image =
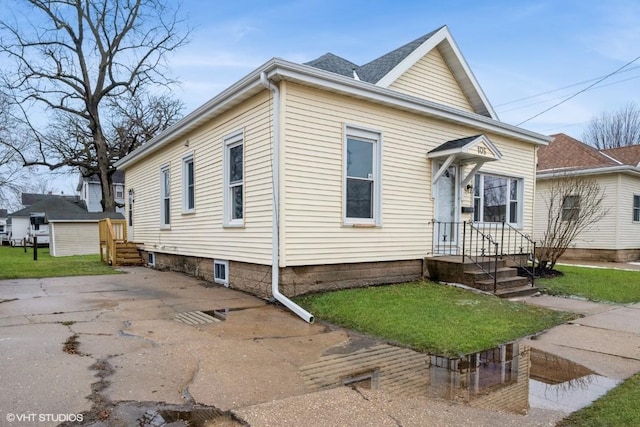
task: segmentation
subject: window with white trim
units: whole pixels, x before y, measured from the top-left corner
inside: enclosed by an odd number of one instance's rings
[[[160,214],[161,220],[160,222],[161,228],[170,228],[170,212],[171,208],[170,203],[170,173],[169,166],[165,166],[161,168],[160,181],[160,192],[161,198],[160,202],[161,206],[161,210]]]
[[[195,175],[193,153],[183,157],[182,164],[182,207],[183,213],[191,213],[195,211]]]
[[[243,145],[243,132],[239,131],[229,136],[224,139],[224,226],[242,226],[244,223],[244,190]]]
[[[123,185],[115,184],[114,187],[115,198],[118,199],[123,199],[124,197],[124,187]]]
[[[222,284],[228,287],[229,283],[228,277],[229,265],[228,260],[222,260],[214,259],[214,282],[217,283]]]
[[[494,223],[505,222],[514,225],[519,225],[521,221],[521,212],[523,192],[523,179],[502,176],[479,173],[474,176],[474,222]]]
[[[574,195],[567,195],[564,199],[562,204],[562,208],[561,221],[574,221],[578,220],[580,213],[580,196]]]
[[[350,127],[346,127],[344,149],[343,223],[348,224],[366,224],[381,225],[381,133]]]
[[[634,195],[633,198],[633,222],[640,222],[640,195]]]
[[[155,266],[155,253],[151,252],[148,252],[147,255],[147,265],[153,267]]]

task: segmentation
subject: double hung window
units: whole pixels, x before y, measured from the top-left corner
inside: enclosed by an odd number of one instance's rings
[[[244,225],[244,181],[243,132],[237,132],[224,139],[224,226],[240,226]]]
[[[347,127],[344,148],[344,173],[345,179],[343,197],[344,201],[343,220],[345,224],[366,224],[381,225],[381,135],[375,132]]]

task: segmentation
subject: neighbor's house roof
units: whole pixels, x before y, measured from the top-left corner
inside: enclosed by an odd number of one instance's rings
[[[113,212],[84,212],[80,213],[74,212],[61,212],[55,211],[46,214],[46,218],[48,222],[96,222],[99,220],[107,218],[114,219],[124,219],[124,214]]]
[[[538,145],[544,145],[551,141],[549,137],[499,121],[449,32],[446,26],[411,42],[359,68],[363,75],[356,79],[353,75],[353,63],[336,55],[327,54],[305,64],[299,64],[277,58],[273,58],[132,152],[115,163],[116,168],[126,168],[177,139],[185,137],[191,131],[266,89],[263,77],[272,82],[288,81],[344,95],[438,119],[457,125],[473,127],[479,131],[491,133]],[[390,84],[434,48],[438,48],[471,104],[475,112],[470,112],[390,89]]]
[[[22,193],[21,197],[22,205],[26,207],[30,206],[42,200],[49,198],[62,198],[70,202],[75,203],[82,203],[79,196],[71,195],[58,195],[48,194],[26,193]]]
[[[640,175],[640,168],[637,163],[626,161],[640,155],[640,146],[632,146],[621,149],[599,150],[565,134],[561,133],[553,135],[553,141],[546,146],[539,147],[538,152],[537,178],[549,178],[564,174],[577,175],[600,174],[604,173],[621,172],[636,174]]]
[[[44,213],[47,220],[51,222],[60,221],[96,221],[103,218],[120,219],[125,219],[121,213],[89,212],[85,209],[77,204],[71,202],[61,196],[50,196],[37,202],[32,205],[10,214],[10,217],[28,217],[33,213]]]
[[[615,148],[602,150],[602,152],[616,159],[624,164],[640,167],[640,143],[639,145],[635,145],[624,147]]]
[[[69,201],[62,196],[49,196],[38,201],[31,205],[10,214],[11,217],[28,217],[32,213],[44,212],[45,214],[49,212],[75,212],[79,213],[86,212],[86,209],[84,209],[78,205]]]

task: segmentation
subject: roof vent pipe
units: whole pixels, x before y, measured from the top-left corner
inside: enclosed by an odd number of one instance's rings
[[[279,125],[280,121],[279,117],[280,93],[278,86],[271,83],[267,77],[265,72],[260,73],[260,81],[262,85],[273,93],[273,114],[272,118],[273,128],[273,139],[272,150],[273,148],[272,165],[273,205],[272,216],[272,294],[274,298],[308,323],[313,323],[314,319],[313,315],[295,303],[284,295],[280,293],[279,288],[279,185],[279,165],[280,153],[279,146],[280,140]]]

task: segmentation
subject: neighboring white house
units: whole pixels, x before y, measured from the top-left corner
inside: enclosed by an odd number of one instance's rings
[[[575,259],[622,262],[640,260],[640,145],[604,150],[598,150],[564,134],[557,134],[548,146],[539,149],[537,177],[535,236],[541,236],[547,226],[549,190],[554,181],[570,176],[581,176],[596,180],[604,195],[603,206],[608,210],[607,215],[577,237],[561,259]],[[574,204],[579,213],[581,201],[572,199],[562,202]]]
[[[329,53],[303,65],[279,59],[270,60],[116,164],[126,174],[127,214],[132,240],[140,244],[156,266],[184,271],[263,296],[281,298],[280,292],[291,295],[337,288],[413,280],[422,277],[425,257],[439,253],[443,239],[448,247],[461,244],[455,235],[434,230],[434,221],[451,224],[474,219],[480,227],[505,222],[527,235],[533,232],[536,150],[551,138],[501,122],[481,89],[447,27],[442,27],[362,66]]]
[[[7,241],[9,225],[7,224],[8,218],[7,209],[0,209],[0,245],[4,244]]]
[[[101,185],[98,175],[95,174],[88,177],[80,177],[77,188],[81,198],[85,203],[89,212],[102,212],[103,210],[101,203],[102,196]],[[116,208],[116,212],[123,214],[125,213],[124,202],[125,204],[125,194],[124,173],[120,171],[116,171],[112,176],[113,182],[113,188],[114,200],[120,206]]]

